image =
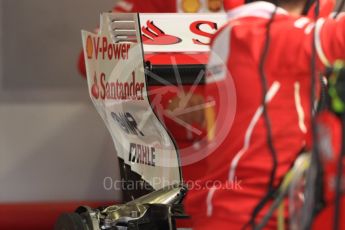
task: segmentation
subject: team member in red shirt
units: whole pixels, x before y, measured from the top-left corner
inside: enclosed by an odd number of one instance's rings
[[[316,48],[317,62],[316,68],[320,73],[337,59],[345,60],[345,17],[331,18],[321,18],[316,21],[312,19],[301,15],[306,3],[302,0],[290,1],[278,0],[279,8],[271,3],[262,1],[245,4],[228,12],[229,23],[216,34],[212,44],[212,52],[209,62],[209,68],[208,81],[211,88],[216,86],[221,89],[226,83],[234,86],[236,98],[236,103],[228,107],[227,111],[217,111],[225,117],[234,112],[234,120],[230,131],[218,148],[209,158],[209,169],[207,177],[203,179],[202,188],[198,187],[188,193],[186,201],[186,209],[193,216],[194,230],[209,229],[241,229],[250,221],[253,210],[266,194],[273,166],[271,151],[267,141],[267,126],[263,115],[261,74],[259,68],[264,47],[267,37],[267,25],[274,13],[274,19],[270,27],[270,43],[264,66],[268,89],[265,99],[267,107],[267,113],[271,123],[273,145],[277,155],[277,169],[274,178],[274,186],[277,187],[297,157],[306,147],[311,120],[310,105],[312,44],[314,39]],[[258,220],[262,218],[267,210],[268,203],[258,215]],[[329,13],[332,1],[320,9]],[[277,227],[273,217],[266,228]],[[225,124],[218,123],[216,133],[220,130]]]

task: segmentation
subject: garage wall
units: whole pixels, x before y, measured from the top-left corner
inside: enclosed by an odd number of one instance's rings
[[[19,202],[89,200],[118,200],[122,197],[119,191],[106,191],[103,187],[103,179],[110,176],[115,179],[119,176],[115,152],[111,139],[103,123],[91,104],[86,89],[86,82],[78,76],[76,68],[76,60],[81,48],[81,28],[92,30],[99,23],[99,13],[110,9],[115,1],[109,0],[98,1],[84,0],[62,0],[58,1],[48,0],[0,0],[0,203]]]

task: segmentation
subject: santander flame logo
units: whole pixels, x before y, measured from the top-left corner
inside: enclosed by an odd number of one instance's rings
[[[90,93],[94,99],[109,100],[137,100],[139,101],[144,100],[145,90],[145,83],[142,81],[138,81],[136,77],[135,72],[132,72],[130,79],[122,81],[119,78],[115,81],[108,81],[105,73],[100,73],[98,77],[96,73],[95,73],[92,86],[91,85]]]
[[[95,72],[94,78],[94,82],[92,86],[91,91],[92,96],[96,99],[98,99],[100,95],[98,83],[97,85],[97,77]]]
[[[151,45],[171,45],[179,43],[183,40],[181,38],[171,35],[165,34],[159,27],[155,25],[153,21],[147,21],[146,26],[147,27],[143,26],[142,29],[142,39],[144,44]]]

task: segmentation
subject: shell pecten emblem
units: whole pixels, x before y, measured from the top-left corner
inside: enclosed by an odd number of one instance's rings
[[[87,38],[86,45],[87,56],[90,60],[93,56],[93,44],[91,36],[88,36]]]
[[[189,13],[195,13],[199,11],[201,7],[201,3],[200,0],[182,0],[182,8],[184,12]]]

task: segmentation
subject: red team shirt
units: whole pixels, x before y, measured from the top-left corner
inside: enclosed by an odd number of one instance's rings
[[[236,103],[229,106],[227,110],[217,110],[222,114],[235,112],[234,122],[229,133],[216,151],[208,159],[208,174],[202,181],[204,188],[191,190],[187,195],[186,209],[193,217],[195,229],[241,229],[250,219],[252,210],[266,194],[272,167],[272,159],[267,143],[267,138],[266,128],[262,113],[262,91],[259,70],[259,64],[266,37],[267,23],[275,7],[272,3],[264,2],[255,2],[237,8],[228,13],[229,23],[218,32],[213,41],[212,52],[209,62],[209,71],[208,78],[211,95],[214,87],[222,88],[225,83],[230,81],[236,92]],[[266,97],[268,113],[271,121],[274,146],[277,152],[278,164],[274,185],[278,186],[298,155],[306,146],[311,116],[310,111],[310,104],[312,36],[315,29],[316,34],[315,41],[318,59],[317,69],[321,72],[328,65],[336,60],[345,58],[345,18],[341,16],[338,20],[320,18],[316,23],[305,17],[293,17],[279,7],[274,22],[271,28],[271,41],[265,67],[269,88]],[[273,217],[267,228],[275,226],[275,221]],[[226,125],[218,121],[217,130]],[[263,217],[267,206],[258,217]]]

